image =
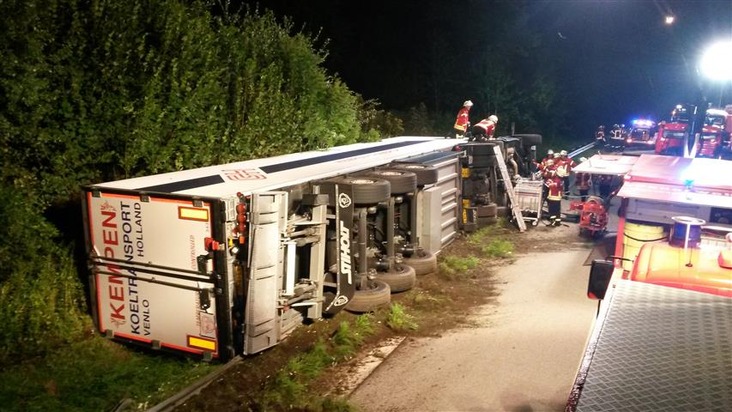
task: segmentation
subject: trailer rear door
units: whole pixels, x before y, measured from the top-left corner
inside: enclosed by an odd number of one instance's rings
[[[214,202],[171,197],[143,196],[132,193],[106,191],[90,188],[86,194],[87,242],[91,268],[93,309],[98,329],[111,338],[145,344],[157,349],[168,349],[217,358],[220,349],[214,288],[211,274],[213,270],[212,260],[199,258],[207,254],[205,240],[211,237],[214,230]]]

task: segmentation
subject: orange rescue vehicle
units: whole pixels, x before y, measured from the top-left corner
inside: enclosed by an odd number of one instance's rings
[[[627,162],[623,185],[617,195],[619,201],[617,237],[614,254],[607,260],[593,260],[588,287],[588,297],[599,299],[598,313],[565,408],[566,411],[628,410],[732,410],[732,358],[729,350],[732,339],[732,187],[732,162],[714,159],[642,155],[633,162]],[[594,174],[605,173],[608,167],[590,167],[591,162],[583,162],[577,169]]]

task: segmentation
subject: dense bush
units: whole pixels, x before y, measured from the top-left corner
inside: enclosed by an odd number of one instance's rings
[[[38,206],[25,194],[8,187],[0,187],[0,195],[4,201],[0,203],[0,226],[6,229],[4,236],[0,236],[0,311],[1,326],[0,331],[0,364],[5,364],[14,356],[35,355],[61,344],[79,338],[89,322],[84,317],[84,295],[68,249],[54,241],[58,236],[56,229],[44,219]]]

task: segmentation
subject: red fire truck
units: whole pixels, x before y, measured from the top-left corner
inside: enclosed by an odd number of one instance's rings
[[[593,260],[587,296],[600,300],[598,313],[566,407],[566,411],[625,410],[732,410],[732,359],[730,352],[732,337],[732,183],[728,177],[732,171],[732,162],[717,159],[685,158],[642,154],[636,161],[627,163],[623,186],[618,193],[619,217],[615,250],[608,260]],[[591,160],[577,167],[576,171],[603,174],[611,169]]]
[[[687,122],[673,121],[668,122],[662,121],[658,125],[657,135],[655,142],[655,153],[658,154],[679,156],[683,156],[684,150],[684,143],[688,138],[688,133],[689,126]]]
[[[703,130],[698,145],[696,153],[697,157],[717,158],[722,157],[723,150],[725,146],[729,147],[729,131],[727,128],[729,114],[725,110],[719,109],[707,109]]]

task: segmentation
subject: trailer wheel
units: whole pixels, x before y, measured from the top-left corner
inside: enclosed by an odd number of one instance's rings
[[[375,278],[388,284],[392,293],[402,292],[413,288],[416,283],[416,273],[414,268],[408,265],[399,265],[394,268],[386,272],[377,272]]]
[[[417,184],[417,175],[409,171],[396,169],[385,168],[359,173],[359,176],[369,176],[374,177],[388,181],[390,184],[391,194],[401,194],[413,192],[416,190]]]
[[[512,137],[517,137],[521,138],[521,139],[523,146],[541,145],[542,143],[542,135],[540,134],[516,134]]]
[[[480,228],[496,224],[498,222],[498,218],[494,215],[495,216],[483,217],[478,217],[477,220],[477,224],[479,228]]]
[[[497,204],[495,203],[488,203],[490,204],[479,206],[477,206],[476,209],[477,217],[495,217],[497,213]]]
[[[345,306],[345,310],[356,313],[362,313],[371,312],[381,306],[388,305],[391,300],[391,293],[390,286],[385,282],[378,280],[368,281],[368,288],[364,290],[356,290],[350,302]]]
[[[417,276],[425,275],[431,273],[437,272],[437,259],[435,255],[429,252],[423,251],[425,250],[420,250],[411,257],[404,259],[404,263],[408,265],[413,268]]]
[[[357,204],[374,204],[387,201],[391,195],[390,183],[385,180],[367,177],[349,176],[345,177],[341,177],[330,180],[336,183],[351,185],[353,193],[353,202]]]
[[[439,172],[437,168],[433,166],[414,163],[396,163],[389,166],[395,169],[406,170],[415,174],[417,178],[417,186],[419,187],[436,183],[439,178]]]

